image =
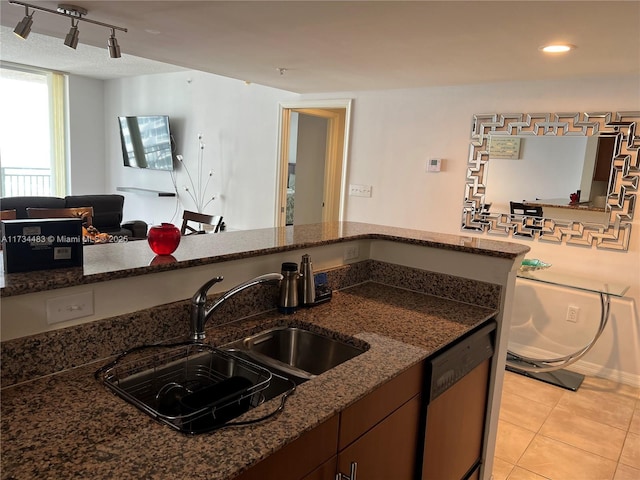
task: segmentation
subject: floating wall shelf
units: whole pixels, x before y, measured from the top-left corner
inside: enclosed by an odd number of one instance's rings
[[[156,196],[161,197],[174,197],[176,196],[175,192],[168,192],[149,189],[140,188],[134,187],[117,187],[116,190],[118,191],[134,193],[139,194]]]

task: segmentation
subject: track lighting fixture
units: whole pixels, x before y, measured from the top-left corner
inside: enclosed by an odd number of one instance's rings
[[[72,49],[76,49],[78,43],[79,35],[78,26],[77,28],[78,22],[74,23],[74,19],[71,20],[72,26],[65,38],[64,44]]]
[[[112,25],[82,17],[87,14],[87,10],[83,8],[67,4],[59,4],[57,10],[53,10],[40,6],[13,0],[9,0],[10,4],[25,6],[26,15],[18,24],[14,30],[15,34],[24,39],[28,38],[33,22],[33,11],[29,15],[29,8],[66,17],[71,19],[71,27],[63,43],[71,48],[76,49],[78,42],[79,34],[78,25],[80,21],[83,21],[108,28],[111,32],[108,42],[108,49],[110,58],[120,58],[121,54],[120,47],[115,36],[115,30],[127,32],[127,28]]]
[[[29,35],[33,21],[33,12],[29,16],[29,8],[25,4],[25,15],[23,19],[18,23],[13,32],[19,37],[26,40]]]
[[[119,45],[115,36],[115,31],[116,30],[112,29],[111,34],[108,41],[108,46],[109,56],[112,58],[119,58],[121,57],[121,53]]]

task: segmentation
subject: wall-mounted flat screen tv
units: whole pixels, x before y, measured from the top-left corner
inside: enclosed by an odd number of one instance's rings
[[[168,116],[157,115],[153,116],[118,116],[124,165],[130,167],[159,170],[173,170],[173,158]]]

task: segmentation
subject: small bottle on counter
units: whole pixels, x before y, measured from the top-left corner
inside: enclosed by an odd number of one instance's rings
[[[297,263],[289,262],[284,262],[281,267],[281,273],[283,276],[280,286],[280,292],[278,306],[278,312],[286,314],[290,314],[295,312],[299,305],[298,293],[299,285],[299,276]]]
[[[331,288],[329,284],[328,277],[326,272],[322,272],[320,273],[314,274],[315,292],[315,305],[329,301],[332,297],[332,292]]]
[[[309,254],[303,254],[300,269],[301,282],[300,289],[300,298],[302,306],[310,306],[315,304],[315,283],[312,263]]]

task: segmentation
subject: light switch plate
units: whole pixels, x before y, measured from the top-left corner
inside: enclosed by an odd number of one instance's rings
[[[349,187],[349,196],[372,197],[372,186],[368,185],[350,184]]]
[[[47,299],[46,304],[47,320],[48,324],[52,324],[89,316],[94,313],[93,294],[93,290],[90,291]]]

